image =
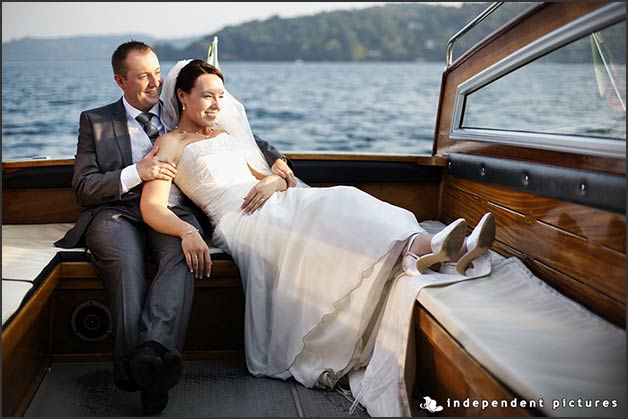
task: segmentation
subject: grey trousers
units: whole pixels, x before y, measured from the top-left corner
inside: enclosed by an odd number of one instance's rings
[[[85,242],[92,255],[92,263],[106,290],[112,315],[114,346],[113,352],[114,364],[114,380],[129,380],[127,366],[129,357],[137,345],[150,340],[158,342],[168,350],[175,350],[182,354],[194,290],[194,278],[187,268],[181,246],[180,238],[157,233],[143,222],[137,202],[131,201],[102,209],[89,224],[85,232]],[[179,217],[203,231],[196,217],[187,208],[177,208],[175,211]],[[147,257],[159,265],[156,275],[150,283],[146,280],[144,270]]]

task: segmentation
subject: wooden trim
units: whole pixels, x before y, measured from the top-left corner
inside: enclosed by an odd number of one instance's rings
[[[102,289],[103,287],[90,262],[85,261],[83,262],[63,262],[59,265],[61,280],[56,289]],[[199,279],[195,280],[195,287],[200,288],[229,287],[241,287],[240,275],[237,267],[233,261],[229,260],[214,260],[212,266],[212,276],[208,279]],[[153,270],[151,267],[147,270]],[[152,276],[149,273],[148,277]]]
[[[61,277],[60,273],[61,271],[60,267],[56,266],[53,270],[43,281],[23,307],[21,307],[9,324],[2,332],[2,348],[3,362],[12,355],[19,342],[24,336],[28,330],[28,326],[40,315],[48,302],[52,293],[59,282]]]
[[[3,416],[22,416],[37,389],[49,365],[49,336],[38,335],[39,332],[47,332],[48,318],[44,316],[46,310],[50,308],[52,294],[60,279],[60,269],[57,265],[28,300],[19,310],[14,317],[2,331],[3,398]],[[17,382],[12,382],[12,386],[9,388],[6,374],[15,373],[15,368],[21,372]],[[33,325],[37,326],[34,334],[29,332],[33,330]],[[4,393],[6,392],[13,392],[9,398]],[[35,324],[45,320],[46,324]]]
[[[9,172],[18,169],[32,167],[40,167],[63,166],[74,166],[74,158],[69,158],[67,159],[36,159],[34,160],[30,159],[26,160],[4,161],[2,163],[2,172]]]
[[[608,4],[607,2],[563,2],[564,6],[567,10],[563,10],[549,2],[543,2],[522,13],[491,34],[485,39],[459,57],[445,72],[451,72],[467,64],[467,61],[477,59],[479,55],[484,59],[496,62],[524,46],[554,30],[580,17]],[[493,44],[499,42],[506,44],[503,49],[495,49]],[[517,26],[525,28],[518,33],[512,34],[517,30]]]
[[[418,165],[429,166],[440,166],[444,167],[446,163],[446,159],[442,157],[437,157],[422,155],[394,155],[372,154],[357,154],[326,152],[319,153],[305,152],[284,153],[290,160],[326,160],[335,161],[339,160],[354,161],[371,161],[394,162],[414,162]],[[64,166],[74,166],[74,159],[46,159],[44,160],[21,160],[2,162],[2,172],[9,172],[24,168],[39,167]]]
[[[481,400],[512,400],[517,396],[475,360],[426,310],[417,303],[415,310],[415,326],[417,330],[417,375],[416,384],[421,394],[430,396],[446,409],[437,415],[442,416],[531,416],[535,414],[523,408],[500,407],[483,410],[471,407],[467,408],[448,408],[445,401],[449,399],[463,401],[467,398]]]

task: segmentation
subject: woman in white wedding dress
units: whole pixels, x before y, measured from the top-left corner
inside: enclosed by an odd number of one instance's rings
[[[212,239],[214,244],[232,256],[241,273],[246,301],[245,326],[246,365],[253,375],[285,379],[292,377],[307,387],[333,388],[342,376],[368,364],[390,280],[401,265],[408,274],[420,274],[436,263],[460,258],[462,272],[471,259],[490,248],[492,217],[487,217],[465,243],[465,222],[460,218],[433,237],[423,230],[412,213],[377,199],[355,188],[342,186],[323,188],[289,187],[282,177],[273,175],[254,142],[243,109],[224,89],[223,77],[219,70],[200,60],[187,60],[178,63],[168,75],[164,87],[164,121],[171,131],[158,139],[158,156],[177,164],[175,183],[209,217],[214,228]],[[156,231],[180,237],[188,265],[198,277],[210,274],[211,261],[203,239],[193,227],[178,218],[167,206],[170,182],[156,180],[144,184],[141,205],[143,219]]]

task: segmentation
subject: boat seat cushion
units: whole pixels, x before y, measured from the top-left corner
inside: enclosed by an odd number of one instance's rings
[[[55,224],[2,225],[2,281],[3,285],[2,302],[3,324],[25,303],[28,297],[48,275],[56,265],[64,261],[90,261],[87,248],[62,249],[54,246],[54,242],[61,238],[74,225],[71,223],[59,223]],[[230,257],[217,248],[213,247],[209,251],[215,259],[229,259]]]
[[[585,411],[587,416],[606,415],[615,409],[604,408],[600,403],[617,401],[621,407],[625,405],[626,331],[605,320],[557,291],[538,278],[516,257],[506,259],[491,250],[492,272],[488,277],[458,282],[454,284],[422,288],[417,298],[419,302],[466,350],[474,358],[501,381],[526,400],[544,400],[544,407],[539,409],[546,415],[580,415]],[[578,400],[598,402],[598,408],[577,409]],[[444,226],[440,223],[421,223],[428,231],[435,232]]]
[[[86,248],[64,249],[56,248],[53,243],[64,235],[74,224],[60,223],[59,224],[17,225],[2,225],[2,279],[17,280],[36,282],[44,270],[55,258],[61,250],[65,253],[73,252],[86,253]]]

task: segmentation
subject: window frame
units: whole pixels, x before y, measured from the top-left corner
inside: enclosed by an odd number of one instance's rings
[[[457,86],[449,136],[453,140],[488,142],[515,146],[625,159],[626,155],[626,141],[621,139],[610,139],[587,136],[501,130],[495,129],[461,128],[467,96],[496,80],[522,67],[540,57],[587,35],[626,20],[626,3],[613,3],[578,19],[538,39],[506,57]]]

